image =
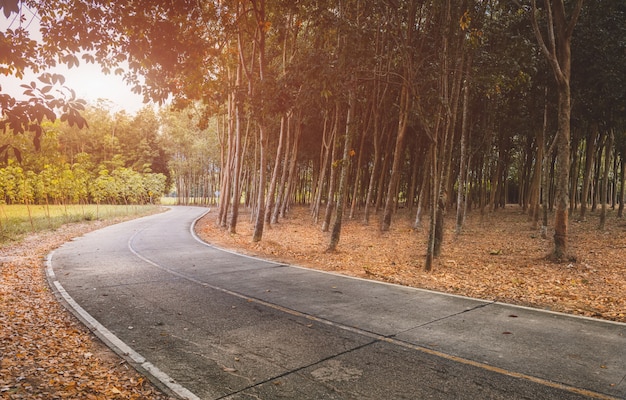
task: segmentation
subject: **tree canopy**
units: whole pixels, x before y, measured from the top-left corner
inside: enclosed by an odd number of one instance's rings
[[[188,115],[187,122],[170,118],[171,167],[181,195],[193,202],[197,195],[218,204],[217,223],[235,233],[239,206],[249,207],[256,221],[254,240],[261,240],[264,223],[277,223],[293,203],[309,203],[313,220],[331,231],[329,250],[337,245],[343,216],[370,222],[371,215],[378,213],[379,230],[389,229],[398,206],[414,210],[416,229],[429,229],[432,238],[427,249],[427,269],[441,251],[444,213],[457,209],[457,233],[461,234],[465,211],[494,212],[508,203],[516,203],[529,214],[532,224],[548,226],[547,214],[556,206],[559,219],[580,207],[582,219],[586,203],[624,206],[624,89],[626,7],[621,0],[611,0],[587,7],[578,2],[556,0],[504,2],[494,0],[434,1],[301,0],[151,1],[146,0],[34,1],[4,1],[5,15],[19,14],[20,7],[32,7],[38,14],[44,42],[35,44],[21,27],[2,33],[0,44],[4,48],[1,73],[19,76],[25,68],[37,69],[61,62],[72,66],[82,62],[98,62],[105,71],[123,75],[134,91],[160,103],[167,100]],[[47,104],[50,89],[36,85],[26,90],[40,99],[39,114],[53,120],[60,111],[71,124],[82,125],[77,112],[82,104],[70,95],[57,103]],[[560,52],[555,59],[544,56],[557,47],[561,27],[571,40],[571,106],[561,102]],[[10,128],[20,108],[2,96],[3,126]],[[43,120],[30,115],[12,130],[19,133]],[[564,135],[562,130],[566,109],[571,109],[571,134]],[[63,83],[59,77],[49,76],[46,85]],[[551,43],[556,28],[557,42]]]

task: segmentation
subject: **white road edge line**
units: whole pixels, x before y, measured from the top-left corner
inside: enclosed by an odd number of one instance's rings
[[[104,338],[111,348],[112,346],[118,353],[128,357],[146,371],[162,384],[182,399],[191,400],[201,400],[199,397],[178,383],[172,378],[164,372],[148,361],[100,323],[77,303],[64,288],[56,278],[52,265],[52,261],[54,250],[46,256],[46,275],[56,291],[67,303],[84,324],[100,337]]]
[[[283,263],[237,252],[217,245],[205,242],[195,231],[195,227],[199,220],[208,213],[208,211],[194,220],[189,229],[190,233],[195,240],[204,246],[212,248],[228,253],[258,261],[279,265],[283,265],[287,267],[320,273],[344,278],[400,288],[412,291],[435,294],[455,298],[468,299],[487,304],[499,305],[504,306],[563,317],[585,320],[596,323],[622,326],[626,327],[626,323],[617,321],[601,319],[582,315],[570,314],[562,312],[496,301],[483,299],[421,288],[407,286],[395,283],[376,280],[347,275],[332,271],[319,270],[312,268],[305,267],[294,264]]]

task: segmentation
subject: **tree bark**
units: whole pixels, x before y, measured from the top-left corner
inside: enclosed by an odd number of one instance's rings
[[[557,160],[556,175],[556,194],[555,228],[553,258],[557,260],[564,260],[568,258],[568,218],[570,154],[570,128],[571,106],[570,80],[571,70],[571,38],[584,0],[575,0],[569,22],[566,15],[564,0],[553,0],[546,3],[548,38],[547,45],[538,26],[536,0],[532,0],[532,12],[531,21],[536,38],[544,55],[551,66],[557,83],[558,93],[558,125],[556,141]]]
[[[348,174],[350,166],[350,156],[349,152],[351,147],[352,133],[354,129],[354,124],[353,115],[355,111],[355,104],[354,93],[350,91],[349,98],[349,104],[346,119],[346,123],[343,153],[340,178],[335,220],[331,234],[330,242],[327,251],[331,252],[335,251],[339,242],[342,224],[343,215],[343,211],[345,207],[348,182]]]
[[[461,129],[460,153],[457,198],[456,235],[461,234],[465,218],[465,206],[467,194],[467,184],[466,180],[467,168],[467,146],[469,131],[468,126],[469,90],[469,83],[471,67],[471,62],[468,60],[464,83],[463,81],[463,103]]]
[[[580,220],[585,221],[588,204],[592,172],[594,164],[595,146],[598,134],[598,129],[594,126],[586,139],[585,163],[581,196],[580,203]]]
[[[609,131],[607,134],[607,138],[605,143],[604,158],[604,165],[600,199],[601,203],[601,208],[599,226],[599,230],[604,230],[606,225],[607,209],[608,198],[609,180],[609,175],[611,162],[611,158],[613,143],[613,132]]]

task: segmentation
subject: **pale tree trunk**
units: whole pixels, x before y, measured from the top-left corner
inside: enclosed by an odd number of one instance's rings
[[[222,185],[221,187],[219,205],[220,203],[219,213],[217,222],[218,226],[223,228],[227,227],[227,222],[228,210],[230,202],[232,178],[232,172],[234,149],[234,133],[233,118],[231,115],[228,130],[228,148],[226,158],[226,165],[223,164],[222,179],[221,178]]]
[[[334,131],[330,130],[330,138],[328,138],[329,133],[328,126],[328,113],[324,112],[324,126],[322,136],[322,143],[320,159],[320,170],[316,187],[313,207],[312,208],[312,216],[316,224],[319,222],[319,216],[323,191],[323,184],[329,167],[332,168],[331,163],[332,163],[331,154],[331,147],[334,142]]]
[[[299,144],[299,139],[301,135],[302,127],[300,119],[300,115],[299,113],[297,118],[293,141],[290,154],[287,185],[286,185],[284,194],[282,196],[280,211],[280,216],[284,218],[288,207],[290,203],[290,197],[293,193],[296,182],[296,166]]]
[[[275,203],[279,205],[280,201],[276,199],[276,187],[277,187],[279,171],[281,167],[284,155],[283,152],[285,137],[288,129],[286,126],[286,116],[282,115],[280,125],[279,141],[277,147],[275,160],[269,188],[267,194],[266,205],[267,203],[264,219],[265,217],[265,224],[270,224],[271,220],[272,212]]]
[[[413,226],[414,229],[422,229],[422,218],[424,211],[425,207],[428,203],[429,199],[428,194],[429,184],[429,180],[428,169],[430,165],[431,149],[426,154],[423,165],[427,171],[423,175],[418,197],[418,202],[416,214]]]
[[[233,95],[234,101],[234,116],[235,120],[234,135],[234,151],[233,158],[232,179],[231,177],[232,185],[231,216],[230,215],[229,230],[231,234],[236,234],[236,226],[238,221],[240,201],[241,192],[240,188],[241,160],[241,118],[242,108],[237,94]],[[242,78],[241,63],[238,63],[235,90],[241,86]]]
[[[579,153],[578,149],[579,145],[579,141],[577,138],[571,142],[571,150],[570,161],[571,165],[570,170],[570,194],[569,215],[572,216],[576,208],[577,202],[577,193],[579,170]]]
[[[374,125],[373,140],[374,148],[373,163],[370,175],[364,210],[364,224],[369,224],[374,192],[377,182],[376,178],[379,174],[381,140],[382,136],[380,129],[380,115],[376,110],[373,117],[374,119]]]
[[[349,219],[354,219],[355,210],[357,205],[359,196],[358,195],[359,190],[361,187],[360,180],[361,182],[362,167],[363,153],[366,133],[367,129],[365,127],[362,131],[359,148],[358,155],[356,170],[356,176],[354,180],[355,184],[354,185],[351,205]]]
[[[541,198],[543,189],[544,175],[547,169],[547,162],[545,145],[548,123],[548,110],[549,110],[547,98],[548,93],[548,89],[546,86],[544,93],[544,110],[542,127],[537,134],[537,150],[533,180],[534,191],[531,197],[532,204],[531,208],[533,224],[535,230],[539,225],[539,221],[541,206]],[[547,197],[547,192],[544,190],[544,197]],[[542,225],[542,233],[544,229]],[[546,218],[546,225],[547,223],[547,216]]]
[[[570,129],[571,107],[570,79],[571,71],[571,38],[584,0],[575,0],[569,21],[565,9],[564,0],[546,0],[545,6],[547,25],[547,41],[545,41],[538,25],[536,0],[532,0],[532,10],[531,21],[536,38],[542,51],[552,68],[557,83],[558,93],[558,127],[555,140],[557,155],[556,180],[556,199],[555,222],[554,249],[552,255],[556,260],[563,260],[569,258],[568,251],[568,213],[569,191],[570,150]]]
[[[286,143],[285,148],[286,150],[283,162],[281,177],[278,192],[276,198],[276,200],[272,214],[270,223],[274,224],[278,223],[278,219],[280,214],[281,203],[285,190],[287,182],[288,172],[287,164],[289,156],[288,152],[290,147],[291,133],[291,126],[292,114],[291,112],[287,114],[286,139]]]
[[[336,110],[335,121],[332,134],[331,135],[331,157],[330,162],[331,164],[329,174],[330,172],[328,191],[328,195],[324,219],[321,230],[326,233],[329,229],[334,206],[335,188],[335,184],[337,169],[335,161],[336,151],[336,139],[338,132],[340,109],[339,104],[336,104]]]
[[[625,201],[624,197],[626,193],[625,187],[626,179],[626,163],[623,155],[621,155],[620,166],[620,184],[619,197],[618,218],[622,218],[623,216],[624,207]]]
[[[600,230],[604,230],[606,225],[607,209],[608,198],[609,178],[609,173],[611,162],[611,158],[614,136],[613,132],[611,129],[607,134],[608,136],[605,143],[604,158],[604,166],[601,190],[601,207],[599,227]]]
[[[593,168],[595,164],[594,160],[595,150],[595,146],[598,135],[598,131],[596,126],[594,126],[591,131],[586,140],[585,163],[582,188],[580,214],[580,220],[586,220],[586,214],[588,206],[588,202]]]
[[[463,104],[461,130],[460,156],[459,165],[457,200],[456,230],[456,234],[461,234],[465,218],[465,206],[467,194],[467,183],[466,179],[467,163],[467,145],[469,132],[468,125],[469,91],[469,85],[471,66],[470,60],[468,60],[465,80],[463,86]]]

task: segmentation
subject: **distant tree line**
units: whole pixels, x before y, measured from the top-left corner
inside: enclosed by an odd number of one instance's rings
[[[158,137],[159,122],[156,114],[149,109],[142,110],[135,118],[122,113],[112,115],[104,106],[86,109],[82,115],[90,126],[81,128],[59,121],[43,123],[38,152],[33,147],[32,138],[27,135],[5,135],[2,140],[7,149],[6,157],[0,164],[0,202],[7,204],[84,204],[88,203],[129,204],[143,204],[159,202],[168,187],[169,173],[166,154]]]

